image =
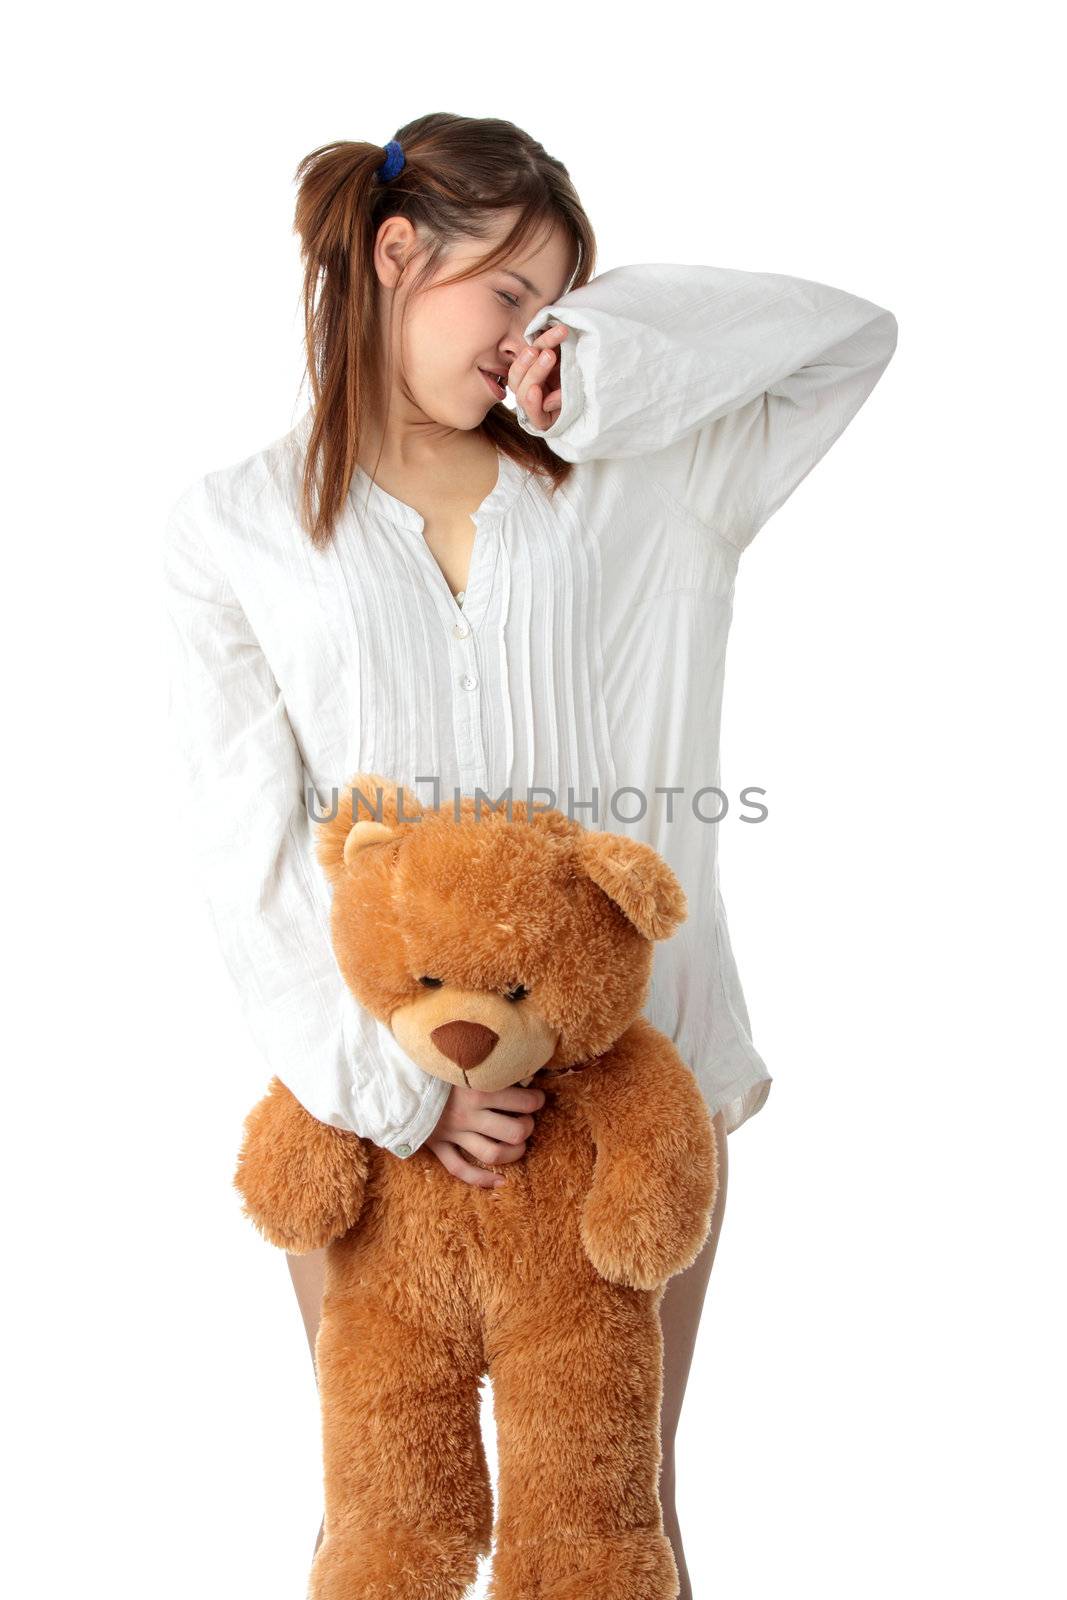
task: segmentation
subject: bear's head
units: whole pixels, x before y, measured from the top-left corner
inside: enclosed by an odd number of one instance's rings
[[[335,815],[317,825],[317,856],[333,887],[331,933],[339,970],[363,1007],[388,1026],[407,1055],[433,1076],[488,1092],[526,1081],[542,1068],[559,1072],[589,1063],[606,1052],[642,1010],[651,973],[654,941],[671,936],[687,915],[685,894],[670,868],[651,846],[613,833],[589,829],[557,810],[539,810],[513,799],[508,812],[470,797],[426,808],[406,788],[376,774],[359,774],[340,793]]]

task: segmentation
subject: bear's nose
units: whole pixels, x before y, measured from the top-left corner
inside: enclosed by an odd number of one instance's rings
[[[439,1026],[432,1030],[430,1037],[437,1048],[464,1070],[479,1065],[491,1052],[498,1040],[498,1035],[488,1027],[471,1021],[457,1020]]]

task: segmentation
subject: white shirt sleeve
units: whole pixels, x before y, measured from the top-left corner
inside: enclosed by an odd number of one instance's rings
[[[528,343],[551,322],[563,322],[571,331],[560,346],[562,408],[548,429],[536,429],[519,405],[516,418],[526,432],[545,439],[555,454],[568,462],[641,455],[650,474],[695,517],[743,549],[837,439],[872,391],[897,346],[897,322],[890,310],[823,283],[783,275],[695,265],[641,264],[613,268],[538,311],[523,332]]]
[[[168,713],[180,770],[187,855],[208,908],[248,1026],[269,1068],[315,1118],[347,1129],[405,1158],[432,1133],[451,1087],[418,1067],[351,993],[337,965],[329,932],[330,885],[316,858],[304,765],[277,681],[211,546],[211,523],[227,509],[202,481],[184,494],[169,514],[163,546],[165,608],[170,620]]]

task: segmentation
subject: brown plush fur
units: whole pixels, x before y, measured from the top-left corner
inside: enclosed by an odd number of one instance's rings
[[[547,1095],[522,1160],[498,1167],[507,1184],[495,1191],[457,1181],[425,1147],[406,1159],[312,1118],[278,1080],[248,1117],[235,1180],[247,1214],[270,1242],[299,1253],[330,1243],[316,1355],[323,1421],[326,1521],[308,1592],[315,1600],[459,1600],[495,1541],[491,1600],[671,1600],[679,1582],[658,1499],[663,1350],[658,1311],[667,1279],[693,1263],[705,1240],[719,1182],[713,1124],[695,1079],[670,1042],[642,1017],[655,939],[669,936],[685,917],[685,894],[664,861],[646,845],[514,802],[511,820],[464,797],[458,820],[450,804],[435,812],[378,775],[359,775],[318,838],[319,858],[334,887],[332,933],[339,966],[352,990],[429,1073],[487,1090],[532,1080]],[[492,1381],[499,1464],[497,1520],[479,1427],[479,1387],[487,1372]]]

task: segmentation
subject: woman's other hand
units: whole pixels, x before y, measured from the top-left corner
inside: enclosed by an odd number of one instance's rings
[[[536,337],[533,346],[527,346],[517,357],[508,372],[507,382],[533,427],[547,429],[557,416],[563,401],[560,377],[561,359],[557,351],[569,331],[564,324],[555,324]]]
[[[515,1085],[494,1091],[482,1091],[454,1084],[433,1132],[425,1142],[449,1172],[462,1181],[475,1186],[496,1187],[505,1181],[504,1176],[475,1166],[465,1159],[464,1152],[491,1166],[519,1160],[525,1152],[526,1142],[534,1126],[533,1113],[543,1107],[545,1096],[543,1090]]]

